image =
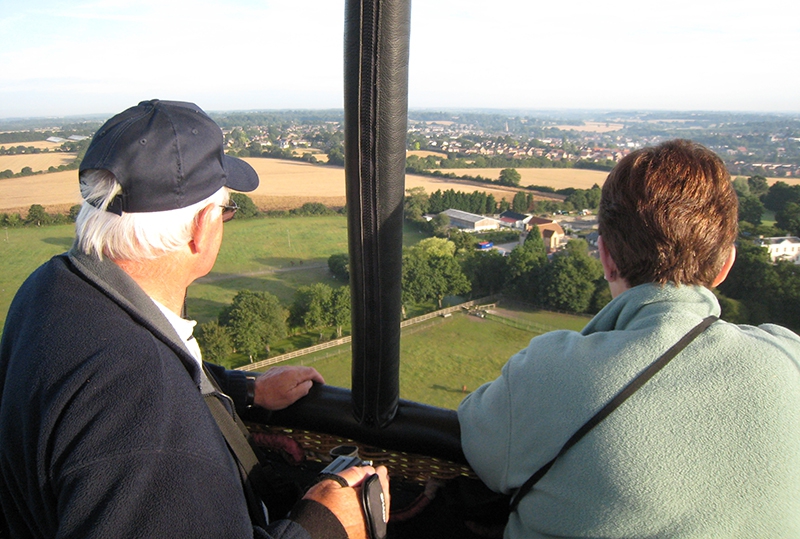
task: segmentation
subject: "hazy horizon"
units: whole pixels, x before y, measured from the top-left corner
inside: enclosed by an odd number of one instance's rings
[[[601,3],[577,0],[564,9],[516,0],[497,0],[490,5],[476,0],[422,0],[412,3],[409,78],[409,108],[413,110],[600,110],[707,111],[799,114],[800,110],[800,72],[793,67],[800,63],[800,30],[793,15],[800,7],[775,0],[764,0],[757,5],[741,0],[677,0],[668,5],[630,0],[613,0]],[[94,3],[84,0],[68,4],[50,0],[16,4],[6,0],[0,13],[0,119],[109,115],[151,98],[192,101],[207,111],[290,110],[342,109],[344,1],[307,0],[300,6],[274,0],[231,0],[223,5],[209,0],[122,0]]]

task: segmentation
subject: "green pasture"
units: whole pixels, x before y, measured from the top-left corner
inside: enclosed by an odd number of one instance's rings
[[[267,291],[275,295],[286,305],[290,303],[297,287],[317,282],[324,282],[332,286],[344,284],[333,279],[327,269],[327,259],[331,254],[347,252],[347,238],[346,217],[341,215],[324,216],[272,218],[241,220],[235,219],[225,224],[225,235],[218,259],[211,273],[189,287],[187,302],[188,315],[202,323],[216,318],[220,310],[229,303],[239,290]],[[0,328],[4,322],[10,304],[19,287],[31,272],[54,255],[67,251],[71,246],[74,235],[74,224],[40,227],[5,228],[0,230]],[[412,245],[424,238],[424,234],[412,227],[405,227],[404,232],[404,245]]]
[[[517,322],[547,325],[550,329],[582,329],[588,321],[587,317],[541,311],[527,312],[517,310],[492,319],[481,318],[464,314],[456,314],[447,318],[437,318],[403,329],[401,341],[400,388],[401,398],[454,410],[465,396],[464,385],[468,392],[497,377],[508,358],[526,346],[531,339],[542,332],[516,328]],[[347,388],[351,387],[351,348],[345,345],[334,349],[325,350],[290,360],[285,364],[309,365],[315,367],[330,385]]]
[[[74,224],[40,227],[6,228],[0,229],[0,328],[4,325],[8,309],[12,300],[18,289],[27,277],[39,266],[53,256],[66,251],[71,247],[74,235]]]

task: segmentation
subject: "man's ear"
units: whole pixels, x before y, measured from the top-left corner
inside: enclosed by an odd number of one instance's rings
[[[722,283],[727,277],[731,269],[734,264],[736,257],[736,247],[731,245],[730,251],[721,269],[716,278],[712,281],[711,288],[715,287]]]
[[[192,236],[189,242],[189,247],[193,255],[201,252],[205,249],[206,241],[211,233],[213,222],[213,212],[215,208],[215,204],[209,204],[198,212],[195,217],[192,232]]]

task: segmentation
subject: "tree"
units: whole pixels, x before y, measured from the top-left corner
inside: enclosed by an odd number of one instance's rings
[[[30,208],[27,216],[25,220],[25,224],[33,224],[37,226],[45,225],[51,223],[51,216],[47,214],[43,206],[39,204],[33,204]]]
[[[242,219],[255,217],[259,215],[260,211],[250,197],[243,193],[237,192],[231,192],[230,197],[231,199],[239,208],[234,216],[234,219]]]
[[[429,198],[425,191],[425,187],[415,187],[406,190],[407,194],[405,198],[404,207],[405,218],[412,221],[420,221],[423,219],[423,215],[428,212]]]
[[[331,307],[332,288],[325,283],[316,283],[311,285],[299,287],[295,293],[293,302],[290,308],[290,324],[294,327],[301,327],[309,331],[319,330],[329,325],[328,317]]]
[[[541,300],[543,304],[555,309],[579,313],[586,312],[589,308],[596,289],[595,281],[601,277],[603,272],[602,267],[599,261],[586,255],[580,254],[578,250],[562,252],[554,257],[553,261],[547,265],[544,274]]]
[[[756,226],[761,225],[761,220],[764,210],[764,206],[757,197],[751,195],[747,196],[739,196],[739,219],[750,223]]]
[[[540,232],[538,226],[534,225],[528,233],[522,245],[512,250],[509,256],[509,267],[512,278],[516,278],[525,274],[536,268],[540,267],[547,262],[547,258],[545,246]]]
[[[211,321],[199,325],[198,343],[202,349],[203,359],[218,364],[225,364],[233,350],[233,342],[230,334],[227,328],[219,325],[218,321]],[[228,368],[232,365],[224,365]]]
[[[759,175],[754,175],[756,176],[748,177],[747,181],[749,188],[750,194],[757,197],[762,197],[767,193],[769,189],[769,185],[766,178]]]
[[[456,255],[460,255],[460,253],[467,253],[474,250],[478,242],[478,238],[472,233],[463,230],[455,229],[451,229],[449,233],[449,240],[456,246],[455,253]]]
[[[736,193],[740,198],[745,197],[751,195],[749,182],[747,178],[742,177],[738,177],[732,180],[732,185]]]
[[[502,185],[513,186],[519,186],[521,180],[521,176],[519,172],[515,169],[511,168],[503,169],[500,173],[498,182]]]
[[[481,214],[491,215],[495,214],[497,207],[497,203],[495,198],[493,194],[488,194],[486,198],[484,211],[480,212]]]
[[[443,298],[448,295],[457,295],[469,293],[471,287],[470,283],[454,256],[456,246],[450,241],[438,238],[428,238],[421,241],[415,246],[407,249],[403,256],[402,279],[402,286],[404,302],[411,302],[418,303],[435,300],[441,309]]]
[[[328,259],[328,266],[329,270],[337,280],[340,280],[344,282],[349,282],[349,255],[345,253],[332,254]]]
[[[416,246],[412,247],[411,250],[423,253],[423,254],[433,256],[442,256],[451,257],[455,256],[456,246],[454,242],[441,238],[425,238],[419,242]]]
[[[782,229],[787,231],[790,235],[800,236],[800,204],[793,202],[788,202],[781,211],[776,212],[775,217],[777,226]]]
[[[69,221],[74,222],[76,221],[81,208],[81,205],[72,205],[69,210],[68,217]]]
[[[769,188],[768,192],[764,195],[762,200],[766,208],[777,213],[783,209],[787,203],[791,202],[800,203],[800,185],[791,186],[784,182],[778,181]]]
[[[437,236],[443,237],[447,235],[448,230],[450,227],[450,219],[448,215],[442,212],[433,217],[430,223],[432,233]]]
[[[512,201],[512,207],[513,211],[520,213],[525,213],[528,209],[528,198],[524,192],[517,192],[514,197]]]
[[[332,147],[328,152],[328,159],[327,163],[331,165],[344,166],[344,150],[340,147]]]
[[[720,292],[729,298],[742,301],[746,305],[749,315],[750,323],[759,324],[771,319],[775,313],[773,308],[770,304],[774,298],[781,295],[781,286],[780,279],[766,249],[749,241],[739,241],[737,248],[737,254],[735,262],[725,281],[718,286]]]
[[[331,304],[329,314],[329,322],[335,327],[337,338],[342,338],[342,327],[351,321],[351,301],[350,288],[347,286],[342,286],[334,289],[331,295]]]
[[[508,259],[495,249],[481,250],[472,250],[462,261],[462,269],[470,282],[473,297],[495,294],[503,290],[509,277]]]
[[[238,350],[248,355],[251,362],[263,349],[269,355],[270,343],[286,336],[286,321],[288,313],[281,305],[277,297],[267,292],[255,292],[248,290],[240,290],[234,298],[231,305],[220,314],[220,325],[227,326],[231,332],[234,344]]]

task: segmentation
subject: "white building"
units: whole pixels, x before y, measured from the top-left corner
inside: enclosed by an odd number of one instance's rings
[[[774,262],[781,260],[787,260],[800,265],[800,238],[793,236],[787,236],[785,237],[779,237],[763,238],[758,240],[758,244],[768,249],[770,259]]]
[[[494,219],[455,209],[449,209],[442,212],[449,217],[451,225],[467,231],[481,231],[498,229],[500,226],[500,222]]]

